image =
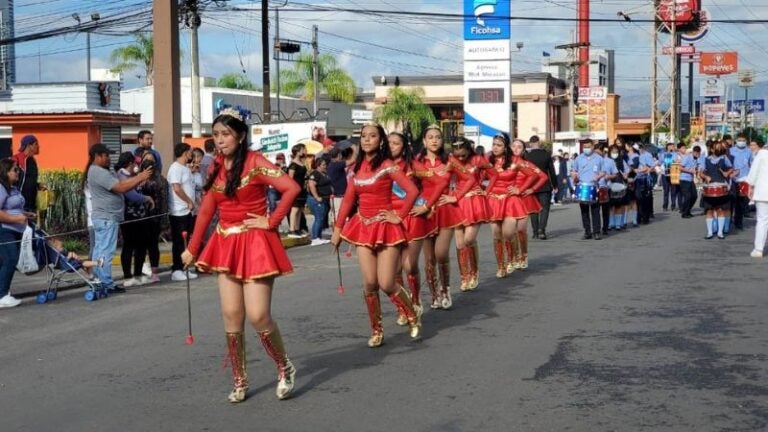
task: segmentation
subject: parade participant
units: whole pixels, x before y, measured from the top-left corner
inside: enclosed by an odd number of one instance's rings
[[[420,287],[421,281],[418,263],[424,239],[437,231],[436,218],[430,217],[431,209],[437,201],[448,182],[447,177],[432,176],[418,177],[428,172],[421,164],[413,159],[413,151],[405,136],[397,131],[389,134],[388,138],[392,161],[402,172],[416,180],[416,184],[429,183],[438,183],[428,189],[433,191],[430,196],[417,198],[417,203],[412,210],[403,220],[403,224],[407,243],[402,254],[401,264],[396,273],[396,282],[399,286],[403,286],[402,271],[405,271],[412,304],[418,315],[423,311],[420,299]],[[406,193],[397,183],[393,183],[392,196],[392,202],[393,210],[399,214],[404,209]],[[408,325],[406,314],[398,313],[398,325]]]
[[[697,159],[699,158],[701,150],[699,146],[694,146],[691,154],[687,153],[685,144],[678,144],[679,153],[681,157],[680,191],[682,198],[681,212],[682,218],[693,218],[691,212],[697,198],[697,194],[696,187],[694,183],[694,178],[697,173]]]
[[[765,149],[760,141],[753,141],[758,150],[755,156],[746,180],[750,186],[749,193],[749,199],[755,201],[757,223],[756,224],[754,242],[754,248],[750,255],[754,258],[762,258],[768,232],[768,149]]]
[[[704,186],[703,197],[703,204],[706,214],[707,234],[705,238],[710,240],[713,236],[713,223],[716,217],[717,223],[717,235],[719,239],[724,239],[725,221],[726,215],[730,210],[730,197],[728,193],[727,179],[733,173],[733,169],[732,165],[726,156],[726,147],[725,143],[718,143],[713,147],[711,155],[705,159],[704,168],[700,174],[703,180],[708,184]],[[718,189],[722,186],[722,191]],[[709,192],[710,188],[714,192]]]
[[[649,224],[653,211],[653,200],[652,202],[654,180],[652,174],[657,164],[652,155],[643,147],[638,145],[639,156],[638,157],[638,163],[635,189],[638,206],[638,220],[640,224]]]
[[[636,190],[637,176],[637,169],[639,166],[639,155],[636,151],[640,148],[638,144],[631,144],[627,143],[625,146],[626,152],[625,160],[627,163],[630,171],[628,177],[627,183],[628,189],[628,204],[626,210],[627,215],[626,218],[633,227],[638,227],[638,203]]]
[[[464,223],[464,217],[457,203],[475,184],[472,176],[457,169],[449,161],[449,155],[445,152],[441,131],[438,125],[429,125],[423,133],[423,149],[417,160],[423,164],[428,176],[438,176],[450,179],[454,174],[463,186],[450,194],[447,185],[443,188],[435,209],[435,217],[438,230],[436,234],[426,238],[423,247],[428,284],[433,297],[431,307],[435,309],[449,309],[452,305],[450,286],[449,248],[454,229]],[[438,290],[434,270],[437,263],[440,280],[440,288],[435,297],[434,293]],[[424,194],[431,194],[431,184],[424,184]]]
[[[734,145],[729,151],[733,165],[734,171],[732,175],[734,180],[731,190],[733,217],[733,225],[736,229],[743,230],[743,220],[748,207],[749,199],[743,192],[740,192],[740,185],[746,184],[746,178],[754,159],[752,150],[748,147],[746,138],[743,134],[739,134]]]
[[[492,230],[495,256],[497,263],[497,278],[503,278],[515,271],[515,256],[516,245],[519,241],[518,228],[518,219],[526,218],[528,214],[525,201],[516,196],[514,200],[512,194],[518,195],[520,191],[516,184],[516,178],[521,170],[526,170],[533,179],[533,169],[530,168],[531,164],[513,164],[514,157],[509,135],[500,131],[493,139],[489,161],[496,172],[489,183],[486,192]],[[521,154],[525,146],[518,145]],[[506,250],[509,260],[505,260],[505,250]]]
[[[608,157],[611,163],[605,163],[609,169],[613,167],[616,171],[611,180],[610,189],[611,194],[609,203],[610,209],[608,229],[622,230],[626,228],[626,218],[625,207],[629,201],[627,194],[627,182],[630,171],[630,167],[624,159],[622,152],[617,144],[613,144],[608,149]],[[620,193],[623,189],[623,195]]]
[[[227,109],[212,122],[213,137],[219,150],[204,188],[205,194],[191,239],[182,256],[183,263],[188,267],[195,262],[204,271],[218,273],[218,284],[229,358],[233,375],[234,387],[227,399],[236,404],[245,399],[248,388],[244,331],[246,317],[257,333],[267,353],[276,364],[278,373],[276,395],[280,400],[289,397],[294,387],[296,370],[287,355],[279,329],[271,314],[272,293],[275,278],[291,272],[292,267],[276,229],[299,193],[299,186],[289,177],[258,152],[249,151],[247,141],[248,127],[236,110]],[[267,216],[267,185],[275,187],[283,197],[273,213]],[[213,234],[201,252],[201,246],[207,226],[218,211],[219,221]]]
[[[600,202],[601,213],[602,219],[601,218],[602,235],[608,235],[608,231],[611,226],[611,216],[612,208],[610,200],[610,188],[613,181],[619,173],[615,161],[609,156],[607,147],[598,144],[595,148],[595,152],[603,158],[603,162],[602,171],[604,175],[598,183],[599,192],[601,188],[604,195],[603,202]],[[600,201],[600,193],[598,197]]]
[[[597,188],[598,183],[603,176],[603,161],[602,157],[594,152],[592,140],[587,139],[579,141],[582,147],[582,153],[575,159],[572,174],[574,183],[582,186],[582,188]],[[593,200],[581,200],[580,207],[583,227],[585,232],[583,238],[601,240],[601,229],[600,206],[595,195]]]
[[[558,188],[557,183],[557,176],[554,163],[550,152],[540,147],[540,140],[538,136],[534,135],[529,140],[530,149],[524,157],[533,164],[547,176],[548,180],[535,193],[536,197],[541,205],[541,211],[530,215],[533,232],[532,237],[537,239],[547,240],[546,231],[552,199],[552,195],[557,192]]]
[[[471,176],[465,179],[459,179],[456,186],[458,190],[463,190],[467,181],[473,182],[472,188],[459,201],[459,206],[464,220],[463,224],[456,227],[455,236],[461,281],[460,290],[464,291],[476,289],[479,283],[478,268],[478,256],[477,237],[480,225],[489,221],[490,216],[485,192],[481,185],[483,180],[494,175],[495,171],[485,158],[474,153],[472,140],[461,139],[453,144],[453,151],[451,162],[457,170]]]
[[[661,175],[661,179],[663,190],[663,200],[662,207],[665,212],[670,209],[670,197],[671,199],[671,210],[676,212],[679,201],[680,190],[679,185],[673,185],[671,182],[671,166],[679,160],[674,143],[671,142],[666,144],[666,150],[659,157],[663,170]]]
[[[516,269],[528,269],[528,249],[527,228],[529,216],[534,215],[542,210],[542,206],[535,192],[550,180],[547,174],[526,159],[526,147],[524,141],[517,139],[511,143],[512,155],[512,163],[516,166],[518,171],[513,184],[509,191],[510,195],[509,200],[519,200],[526,212],[522,215],[514,218],[514,229],[517,234],[517,242],[513,259],[510,253],[511,249],[507,249],[510,256],[510,263]],[[513,244],[507,243],[508,248]],[[507,271],[510,272],[508,263]]]
[[[386,134],[381,126],[376,124],[366,124],[361,130],[361,147],[354,166],[354,176],[349,183],[335,224],[331,242],[337,251],[342,239],[357,246],[357,252],[363,279],[364,296],[369,316],[372,334],[368,341],[368,347],[379,347],[383,342],[383,331],[379,290],[384,291],[400,312],[406,315],[410,329],[410,337],[415,340],[420,336],[421,328],[420,317],[414,309],[409,295],[395,283],[395,274],[400,264],[401,256],[400,248],[406,240],[402,222],[408,215],[418,195],[418,190],[411,180],[390,159],[390,151]],[[393,180],[406,193],[400,212],[393,211],[392,194]],[[358,211],[347,220],[356,204]]]

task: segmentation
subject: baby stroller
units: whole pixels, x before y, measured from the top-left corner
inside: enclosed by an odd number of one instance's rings
[[[35,228],[32,242],[32,246],[35,253],[35,257],[40,269],[46,271],[47,288],[39,293],[36,297],[37,304],[43,304],[50,301],[56,300],[59,287],[72,286],[84,282],[88,288],[84,296],[86,301],[92,301],[107,297],[106,290],[97,279],[92,279],[82,273],[83,267],[83,261],[77,258],[69,257],[66,250],[54,246],[45,232],[39,228]]]

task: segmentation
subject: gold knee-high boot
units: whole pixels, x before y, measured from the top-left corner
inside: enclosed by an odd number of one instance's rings
[[[404,326],[408,324],[407,318],[402,312],[398,311],[397,324],[401,326]],[[400,287],[404,287],[402,273],[400,273],[395,276],[395,282],[396,286]]]
[[[396,293],[389,296],[392,303],[396,305],[398,308],[407,318],[410,329],[410,336],[413,340],[419,338],[421,331],[421,327],[420,314],[415,309],[408,293],[400,287]]]
[[[440,297],[437,290],[437,284],[438,284],[435,266],[433,262],[425,262],[425,268],[426,278],[428,287],[431,297],[431,303],[430,307],[433,309],[438,309],[442,307],[441,304]]]
[[[469,284],[468,289],[473,290],[477,288],[479,284],[478,267],[478,256],[477,243],[473,243],[471,246],[467,247],[468,251],[468,258],[469,280]]]
[[[506,266],[506,270],[507,274],[513,273],[517,267],[516,265],[516,252],[518,240],[516,234],[512,240],[505,240],[505,247],[507,255]]]
[[[504,253],[505,245],[505,241],[502,239],[493,239],[494,247],[494,251],[497,263],[497,269],[496,278],[503,278],[507,276],[506,267]]]
[[[443,309],[448,309],[452,306],[452,302],[450,284],[450,262],[439,262],[439,268],[441,283],[441,305]]]
[[[413,275],[407,275],[407,279],[408,285],[410,292],[411,301],[418,315],[421,315],[423,312],[423,308],[421,304],[420,297],[420,275],[417,273]]]
[[[519,253],[520,251],[519,258],[519,269],[528,269],[528,240],[526,231],[518,231]]]
[[[468,258],[467,252],[469,252],[469,248],[466,247],[462,248],[458,248],[456,249],[460,275],[460,291],[467,291],[469,286],[469,267]]]
[[[368,346],[372,348],[381,346],[383,342],[383,334],[382,317],[380,300],[378,291],[369,292],[364,291],[364,297],[366,304],[369,317],[372,334],[368,341]]]
[[[274,329],[265,331],[258,332],[261,341],[267,353],[274,361],[277,367],[278,373],[278,381],[276,389],[276,395],[278,399],[282,400],[289,397],[294,387],[295,381],[296,369],[288,357],[286,353],[281,335],[277,326],[275,325]]]
[[[228,396],[228,400],[233,403],[241,402],[245,399],[248,388],[248,383],[246,369],[246,360],[244,336],[243,332],[227,332],[226,334],[228,353],[228,360],[231,366],[233,378],[233,389]]]

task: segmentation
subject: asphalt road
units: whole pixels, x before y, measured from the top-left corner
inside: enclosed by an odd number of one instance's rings
[[[299,374],[294,398],[279,402],[274,395],[276,371],[252,332],[248,339],[250,398],[238,406],[225,401],[231,382],[229,371],[222,368],[225,346],[214,280],[207,277],[192,283],[195,345],[187,346],[185,285],[170,283],[137,289],[93,303],[84,302],[81,291],[65,292],[53,303],[38,306],[28,299],[22,307],[0,311],[0,431],[212,431],[235,430],[288,431],[761,431],[768,425],[768,336],[766,332],[766,261],[750,259],[752,229],[723,240],[703,240],[703,218],[687,220],[659,212],[653,224],[598,241],[582,241],[577,206],[555,208],[550,223],[551,240],[531,242],[530,269],[496,280],[488,227],[481,234],[481,285],[477,292],[454,295],[454,310],[425,313],[423,340],[411,343],[404,328],[395,326],[392,306],[384,301],[386,342],[379,350],[366,348],[368,331],[356,260],[342,257],[347,295],[337,295],[336,259],[323,246],[290,249],[297,273],[277,281],[273,310]]]

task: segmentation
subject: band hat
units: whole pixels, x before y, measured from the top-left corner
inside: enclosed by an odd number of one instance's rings
[[[33,144],[38,141],[35,135],[29,134],[31,135],[26,135],[22,137],[19,149],[19,151],[24,151],[28,146]]]

